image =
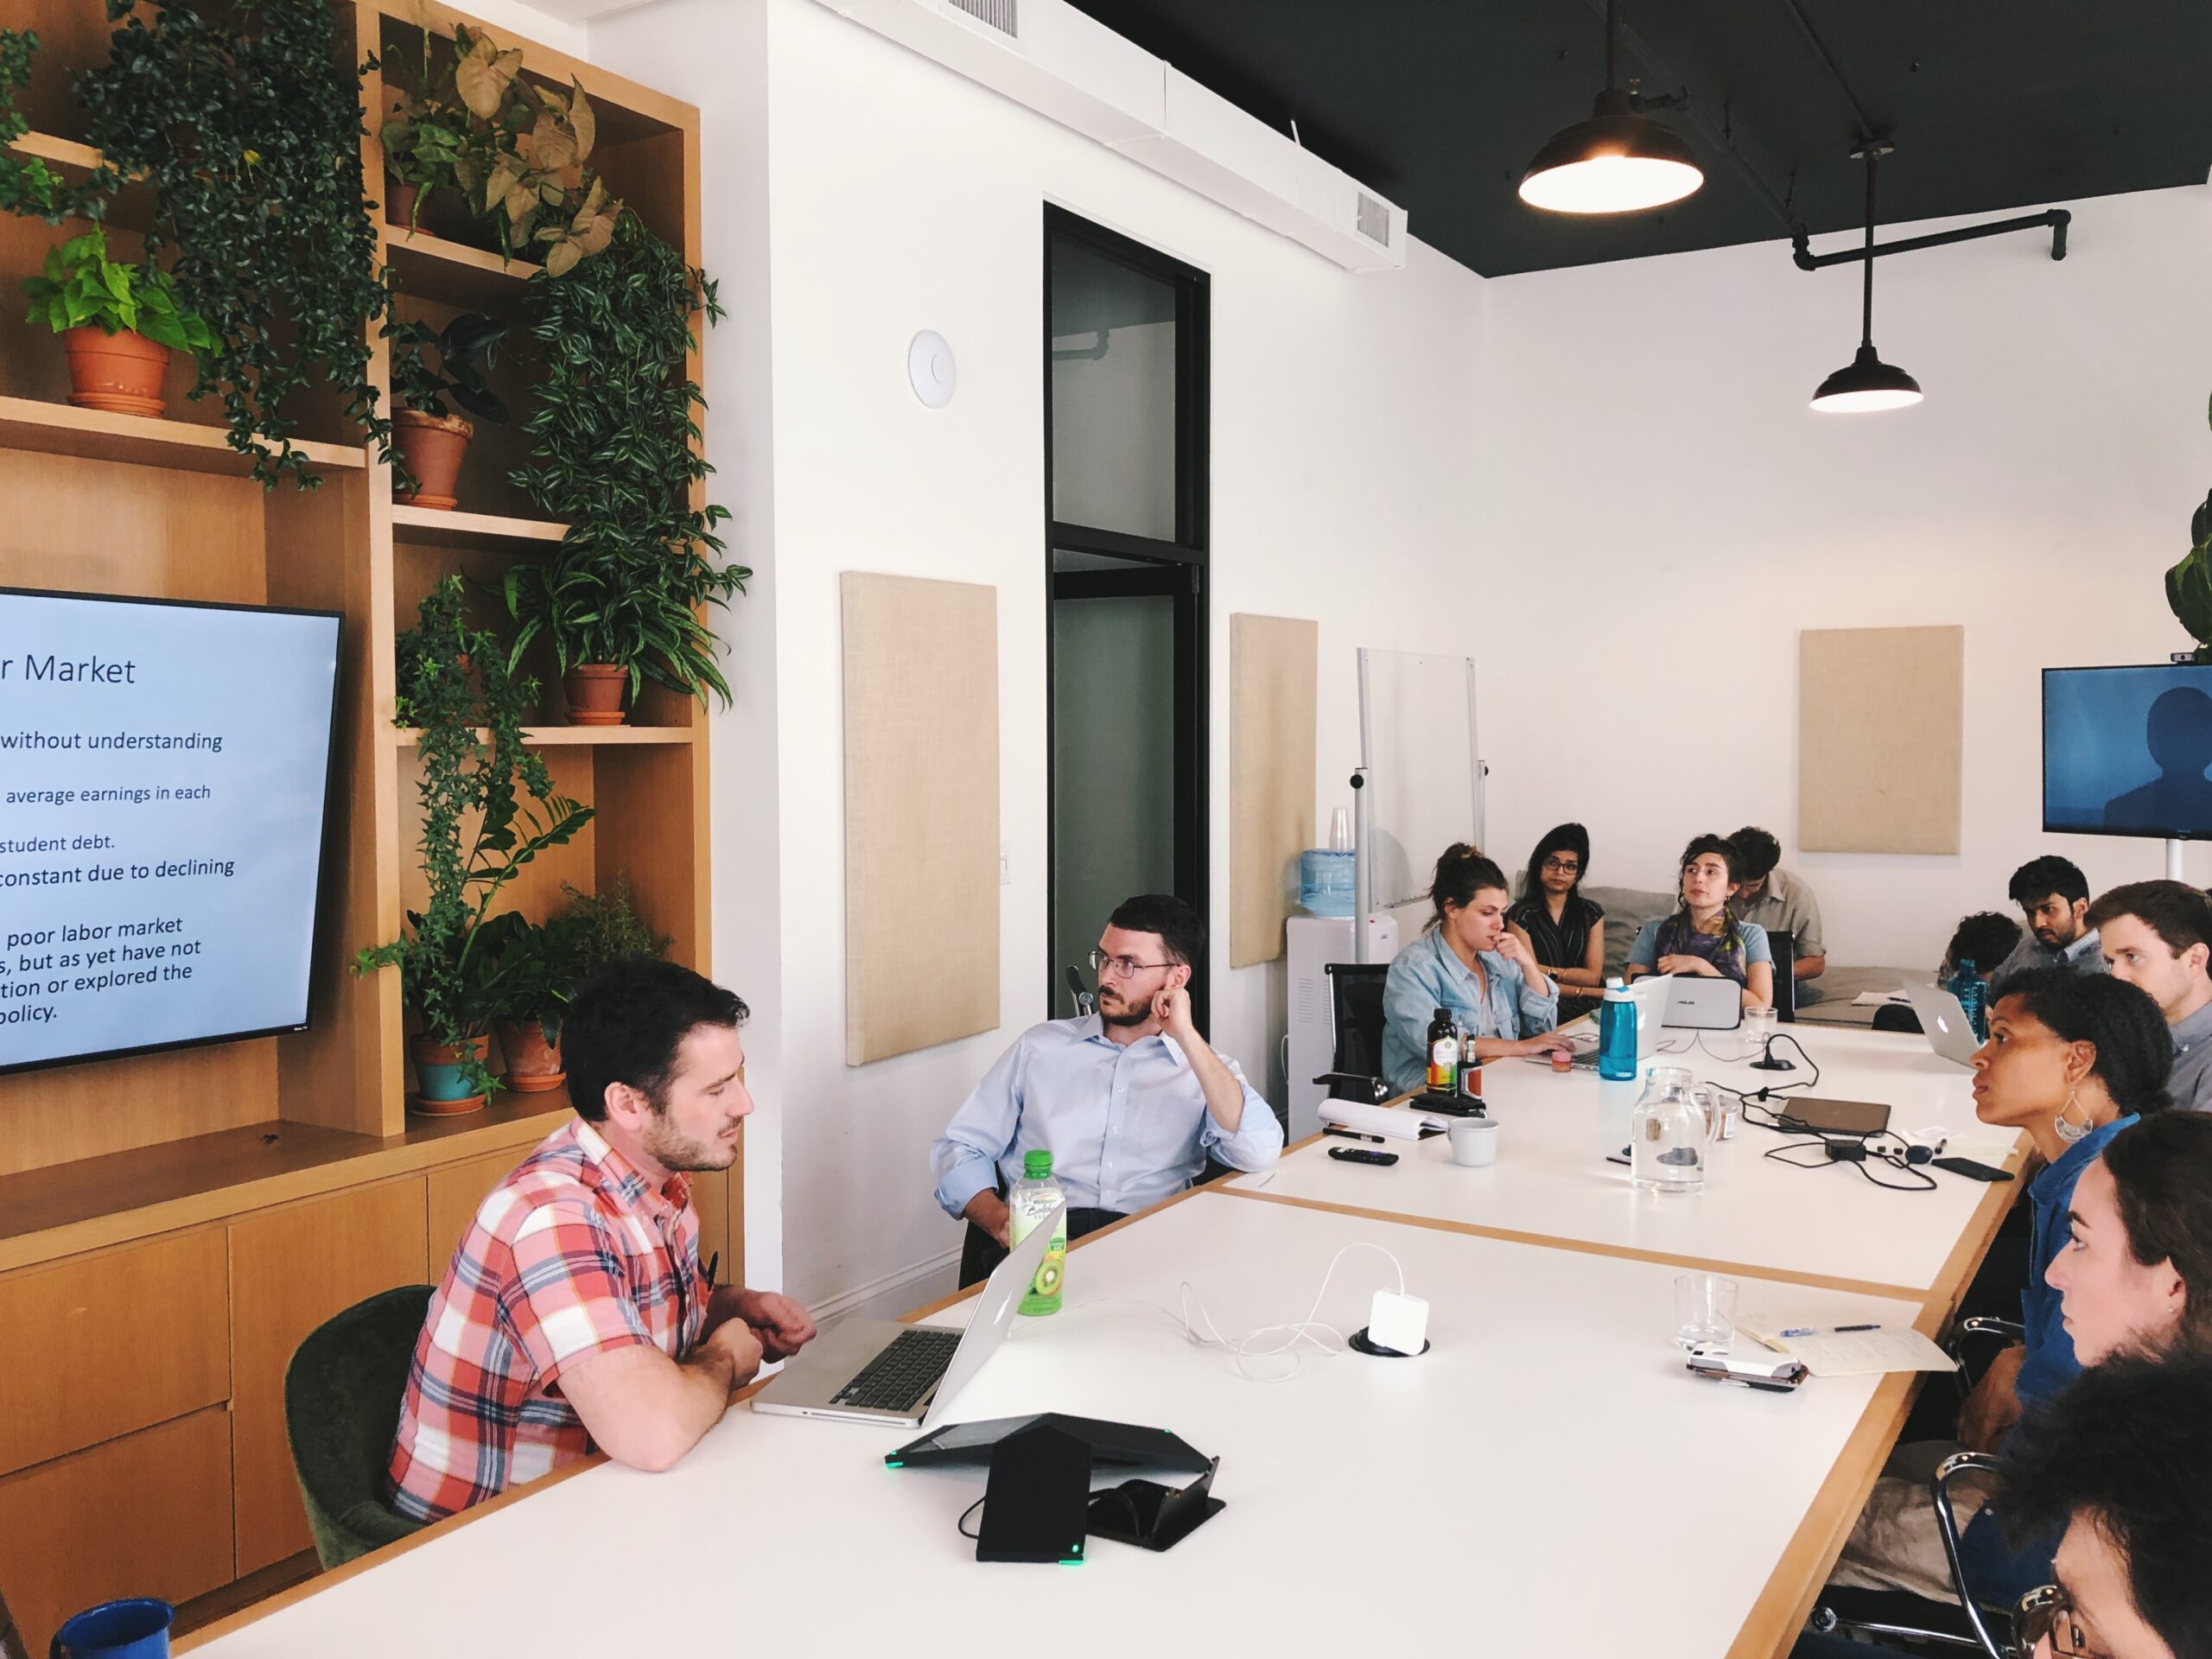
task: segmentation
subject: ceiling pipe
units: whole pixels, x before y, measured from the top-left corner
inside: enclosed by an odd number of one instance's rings
[[[2052,232],[2051,258],[2056,262],[2065,258],[2071,214],[2067,209],[2050,209],[2040,213],[1819,255],[1810,252],[1808,233],[1801,230],[1793,235],[1793,263],[1802,270],[1814,271],[1837,264],[1869,260],[1881,256],[1961,243],[2011,232],[2050,228]]]

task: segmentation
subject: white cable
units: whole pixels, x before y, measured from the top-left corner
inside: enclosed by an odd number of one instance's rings
[[[1317,1317],[1335,1270],[1345,1255],[1360,1249],[1374,1249],[1390,1261],[1398,1275],[1398,1292],[1403,1295],[1405,1281],[1402,1262],[1383,1246],[1367,1241],[1357,1241],[1342,1248],[1330,1263],[1307,1315],[1303,1320],[1260,1326],[1233,1340],[1222,1336],[1201,1296],[1187,1280],[1181,1284],[1182,1320],[1187,1338],[1201,1347],[1218,1347],[1231,1356],[1240,1377],[1249,1382],[1272,1382],[1287,1381],[1297,1376],[1302,1365],[1302,1356],[1296,1351],[1299,1344],[1306,1341],[1327,1355],[1341,1354],[1348,1345],[1342,1333]],[[1248,1364],[1253,1358],[1286,1357],[1290,1361],[1287,1369],[1267,1375],[1255,1373]],[[1194,1298],[1207,1330],[1203,1334],[1191,1318],[1191,1305]],[[1268,1346],[1255,1348],[1252,1345],[1262,1338],[1281,1338]],[[1322,1332],[1332,1340],[1325,1341],[1313,1333]]]

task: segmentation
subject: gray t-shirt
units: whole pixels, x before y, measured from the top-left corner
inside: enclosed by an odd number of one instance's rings
[[[1827,955],[1818,899],[1808,884],[1791,872],[1777,868],[1769,873],[1758,896],[1747,903],[1738,899],[1731,905],[1739,920],[1755,924],[1769,933],[1784,931],[1790,932],[1796,961]]]
[[[2176,1050],[2168,1085],[2176,1108],[2199,1111],[2212,1111],[2212,1003],[2171,1027]]]
[[[2019,944],[1987,977],[1992,1000],[2000,995],[2004,980],[2029,969],[2056,967],[2083,974],[2102,974],[2110,971],[2101,953],[2099,932],[2092,928],[2072,944],[2057,950],[2044,946],[2031,931],[2024,934]]]

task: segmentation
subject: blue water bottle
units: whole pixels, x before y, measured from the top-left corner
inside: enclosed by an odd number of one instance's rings
[[[1599,1072],[1601,1079],[1611,1081],[1633,1081],[1637,1074],[1638,1039],[1637,1004],[1620,977],[1608,979],[1599,1014]]]
[[[1946,988],[1956,996],[1977,1039],[1986,1042],[1988,1034],[1986,1019],[1987,986],[1977,972],[1975,963],[1969,958],[1961,961]]]

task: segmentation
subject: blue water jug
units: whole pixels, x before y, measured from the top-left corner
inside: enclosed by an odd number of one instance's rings
[[[1350,917],[1354,910],[1354,854],[1349,850],[1308,849],[1300,856],[1300,905],[1313,915],[1325,917]]]
[[[50,1643],[49,1659],[168,1659],[168,1632],[175,1611],[169,1603],[156,1599],[128,1599],[107,1602],[73,1616],[60,1627]]]
[[[1956,996],[1977,1039],[1987,1041],[1987,986],[1977,971],[1975,963],[1969,958],[1961,961],[1946,988]]]
[[[1602,1080],[1630,1082],[1637,1077],[1637,1005],[1621,979],[1609,979],[1599,1013],[1599,1073]]]

